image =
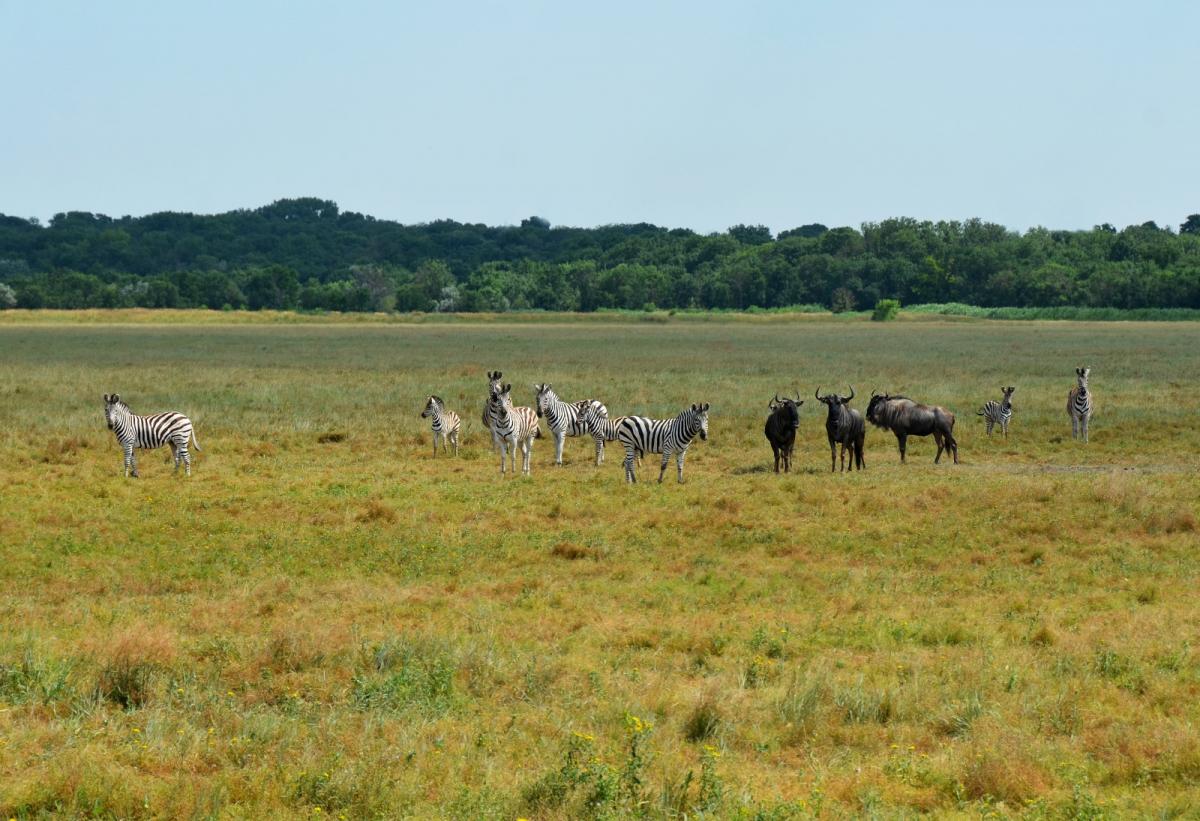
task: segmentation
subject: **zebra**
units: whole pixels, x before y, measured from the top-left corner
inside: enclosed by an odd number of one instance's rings
[[[1000,425],[1004,438],[1008,439],[1008,429],[1013,412],[1011,398],[1016,387],[1002,387],[1003,398],[1001,402],[990,400],[976,414],[984,417],[986,422],[986,432],[989,437],[995,425]]]
[[[458,440],[461,424],[461,420],[457,413],[446,409],[443,400],[435,395],[430,395],[421,414],[422,418],[432,417],[433,447],[433,456],[437,456],[438,443],[440,438],[444,454],[446,450],[446,439],[450,441],[454,448],[454,455],[458,456]]]
[[[624,445],[626,452],[624,463],[626,481],[633,484],[637,481],[634,466],[635,454],[639,451],[646,453],[662,453],[662,460],[658,482],[662,483],[671,454],[675,454],[678,483],[684,483],[683,466],[686,450],[697,435],[703,440],[707,440],[709,403],[692,404],[673,419],[661,420],[635,416],[626,417],[621,421],[617,431],[619,441]]]
[[[620,423],[628,417],[624,416],[616,417],[611,419],[600,416],[594,412],[596,405],[586,405],[581,409],[579,419],[596,440],[603,442],[609,442],[618,441],[618,431]],[[597,466],[604,462],[605,449],[602,445],[597,452]],[[643,453],[639,450],[637,454],[637,464],[641,464]]]
[[[1088,430],[1093,408],[1092,397],[1088,385],[1090,373],[1090,367],[1076,368],[1077,386],[1071,389],[1068,394],[1067,405],[1067,412],[1071,420],[1073,438],[1082,438],[1084,442],[1088,443]]]
[[[492,393],[491,404],[499,406],[493,424],[493,436],[498,438],[500,444],[501,466],[501,475],[504,476],[506,456],[510,445],[512,470],[514,474],[518,446],[521,450],[523,457],[522,474],[529,475],[530,471],[533,440],[541,436],[537,416],[533,409],[526,407],[513,407],[511,399],[511,384],[504,384],[499,390]]]
[[[492,432],[492,443],[494,452],[500,449],[500,440],[494,426],[495,419],[499,411],[499,407],[493,398],[500,390],[502,386],[501,379],[503,374],[499,371],[491,372],[490,370],[487,374],[489,381],[488,394],[489,398],[484,405],[481,417],[483,428]]]
[[[195,436],[192,424],[188,417],[178,412],[167,412],[143,416],[136,415],[121,399],[118,394],[104,394],[105,415],[108,428],[113,431],[124,452],[124,477],[139,478],[134,452],[135,448],[154,449],[166,444],[171,448],[176,474],[182,461],[187,477],[191,475],[190,468],[189,439],[198,453],[202,450]]]
[[[536,410],[539,418],[544,416],[555,439],[555,465],[563,465],[562,454],[565,437],[569,436],[574,437],[590,433],[589,428],[581,421],[581,413],[586,408],[592,408],[594,414],[602,420],[607,418],[608,414],[607,408],[599,400],[590,399],[569,403],[559,398],[549,383],[533,385],[536,392]],[[604,439],[593,434],[596,452],[596,464],[600,465],[603,461]]]

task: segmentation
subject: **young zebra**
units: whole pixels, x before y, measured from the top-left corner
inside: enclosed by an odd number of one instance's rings
[[[530,470],[533,440],[541,435],[536,414],[533,409],[526,407],[513,407],[511,399],[511,384],[504,384],[499,391],[492,393],[491,403],[499,406],[493,425],[493,435],[499,439],[501,454],[501,475],[504,476],[506,456],[511,445],[512,471],[515,475],[518,446],[521,450],[523,457],[522,473],[529,476]]]
[[[989,437],[995,425],[999,424],[1002,430],[1003,436],[1007,441],[1009,424],[1012,416],[1012,405],[1011,398],[1016,387],[1002,387],[1003,397],[1002,401],[989,400],[977,414],[984,417],[986,422],[986,432]]]
[[[202,449],[195,437],[191,421],[181,413],[167,412],[144,416],[135,415],[117,394],[104,394],[105,415],[108,428],[113,431],[124,452],[124,475],[139,478],[134,452],[135,448],[154,449],[166,444],[170,446],[174,459],[176,474],[182,460],[186,475],[190,477],[189,439],[199,453]]]
[[[1088,430],[1093,407],[1091,394],[1088,385],[1090,371],[1089,367],[1076,368],[1077,380],[1077,385],[1068,392],[1067,411],[1071,420],[1073,438],[1082,438],[1084,442],[1088,443]]]
[[[663,420],[632,416],[623,419],[618,428],[617,434],[626,451],[624,463],[626,481],[630,483],[637,481],[634,469],[634,459],[637,451],[663,454],[658,482],[662,483],[671,454],[676,456],[678,482],[683,483],[683,464],[687,449],[698,433],[702,440],[707,440],[709,403],[692,405],[673,419]]]
[[[611,419],[602,417],[594,412],[596,406],[587,405],[580,410],[580,421],[595,439],[603,443],[618,441],[618,431],[620,423],[628,417],[622,416]],[[603,463],[605,450],[602,443],[597,451],[597,466]],[[637,462],[640,466],[643,455],[640,449],[637,453]]]
[[[537,413],[539,418],[544,416],[555,439],[555,465],[563,465],[562,454],[565,437],[569,436],[573,437],[591,433],[580,417],[583,409],[589,407],[602,419],[606,419],[608,414],[607,408],[597,400],[583,400],[572,403],[565,402],[559,398],[549,383],[535,385]],[[596,452],[596,465],[602,464],[603,459],[604,439],[598,436],[593,436]]]
[[[492,397],[501,391],[502,385],[501,381],[502,373],[498,371],[494,372],[489,371],[487,375],[489,380],[488,397],[482,411],[482,423],[485,430],[491,431],[493,448],[494,452],[500,448],[500,441],[494,427],[494,423],[499,411],[499,406]]]
[[[443,453],[446,453],[446,439],[450,441],[454,448],[454,455],[458,456],[458,439],[461,423],[460,418],[457,413],[445,409],[445,405],[442,399],[435,395],[430,395],[427,399],[425,408],[421,414],[422,418],[432,417],[433,447],[433,456],[437,455],[439,437],[441,441]]]

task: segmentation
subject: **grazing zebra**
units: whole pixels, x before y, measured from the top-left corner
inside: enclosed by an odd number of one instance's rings
[[[522,474],[529,475],[530,471],[533,440],[541,436],[536,414],[532,408],[524,407],[513,407],[511,399],[511,384],[504,384],[497,393],[493,390],[491,404],[498,405],[498,409],[493,425],[493,435],[499,439],[501,454],[501,475],[504,476],[506,456],[510,445],[512,470],[514,474],[518,447],[522,451],[523,459]]]
[[[1016,387],[1002,387],[1003,397],[1002,401],[989,400],[977,414],[984,417],[986,422],[986,432],[989,437],[995,425],[1000,424],[1004,438],[1008,439],[1008,429],[1012,414],[1012,405],[1011,398]]]
[[[538,417],[545,417],[555,440],[555,465],[562,465],[562,454],[565,437],[569,436],[573,437],[591,433],[580,417],[583,409],[589,407],[602,419],[606,419],[608,414],[607,408],[599,400],[590,399],[569,403],[561,400],[553,390],[549,383],[535,385],[537,413]],[[596,465],[601,464],[603,460],[604,438],[593,435],[596,452]]]
[[[1067,411],[1072,423],[1072,432],[1073,438],[1082,438],[1084,442],[1088,443],[1088,433],[1090,418],[1093,409],[1092,398],[1088,385],[1090,371],[1089,367],[1076,368],[1077,380],[1077,385],[1068,392]]]
[[[707,440],[709,403],[692,404],[673,419],[664,420],[633,416],[625,417],[619,425],[617,434],[626,451],[624,463],[626,482],[633,483],[637,481],[634,466],[635,454],[639,451],[646,453],[662,453],[662,460],[658,482],[662,483],[671,454],[676,456],[678,482],[683,483],[683,467],[686,451],[697,434],[703,440]]]
[[[618,441],[618,432],[620,423],[628,417],[622,416],[611,419],[605,418],[594,412],[595,406],[587,405],[580,412],[580,421],[595,438],[601,442],[609,442]],[[602,445],[597,451],[597,465],[603,464],[605,450]],[[640,466],[643,455],[640,449],[637,453],[637,461]]]
[[[498,394],[502,386],[501,379],[502,375],[501,371],[489,372],[487,374],[489,380],[488,399],[485,403],[482,413],[482,422],[484,429],[492,432],[493,452],[500,448],[500,441],[495,431],[494,422],[500,408],[493,398],[494,395]]]
[[[458,456],[458,438],[461,424],[461,420],[457,413],[447,410],[442,399],[435,395],[430,395],[427,399],[425,408],[421,414],[422,418],[432,417],[433,447],[433,456],[437,455],[439,439],[441,439],[442,449],[446,453],[446,442],[447,438],[454,446],[454,456]]]
[[[134,452],[135,448],[154,449],[166,444],[170,446],[174,459],[176,474],[182,460],[186,475],[190,476],[189,440],[198,452],[202,450],[195,436],[191,421],[181,413],[167,412],[144,416],[135,415],[117,394],[104,394],[105,415],[108,428],[113,431],[124,452],[124,476],[139,477]]]

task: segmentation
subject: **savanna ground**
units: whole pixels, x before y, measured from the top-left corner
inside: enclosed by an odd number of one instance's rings
[[[1200,370],[1198,324],[1026,323],[917,319],[884,324],[810,317],[760,317],[707,322],[593,321],[267,324],[270,317],[92,312],[79,318],[38,314],[0,319],[0,802],[4,816],[573,818],[585,816],[824,818],[934,814],[1081,818],[1200,815],[1200,677],[1195,374]],[[527,403],[535,381],[551,381],[566,398],[601,397],[614,413],[673,414],[690,402],[711,401],[710,439],[690,449],[684,483],[624,485],[616,447],[601,468],[590,463],[591,443],[568,439],[566,467],[554,468],[549,438],[536,442],[532,478],[503,479],[478,419],[488,369],[499,368]],[[944,404],[957,413],[962,465],[932,464],[933,442],[915,439],[902,467],[891,434],[868,430],[865,473],[833,475],[813,388],[845,390],[850,381],[864,402],[872,386]],[[116,391],[139,413],[178,408],[192,416],[202,448],[191,481],[172,476],[163,451],[140,453],[141,480],[122,480],[120,450],[104,425],[101,395]],[[805,399],[793,475],[774,476],[762,426],[770,396],[797,388]],[[432,457],[422,402],[436,391],[466,420],[460,458]],[[1073,443],[1064,404],[1076,364],[1090,364],[1096,407],[1091,444]],[[1017,385],[1011,440],[987,439],[974,410],[1006,384]],[[653,480],[658,461],[648,458],[640,477]]]

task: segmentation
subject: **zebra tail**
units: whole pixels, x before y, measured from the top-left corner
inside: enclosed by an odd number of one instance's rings
[[[538,439],[543,438],[542,431],[539,424],[535,424],[535,432],[534,439]]]
[[[191,432],[191,439],[196,451],[198,452],[202,452],[202,448],[200,446],[196,437],[193,429]]]

